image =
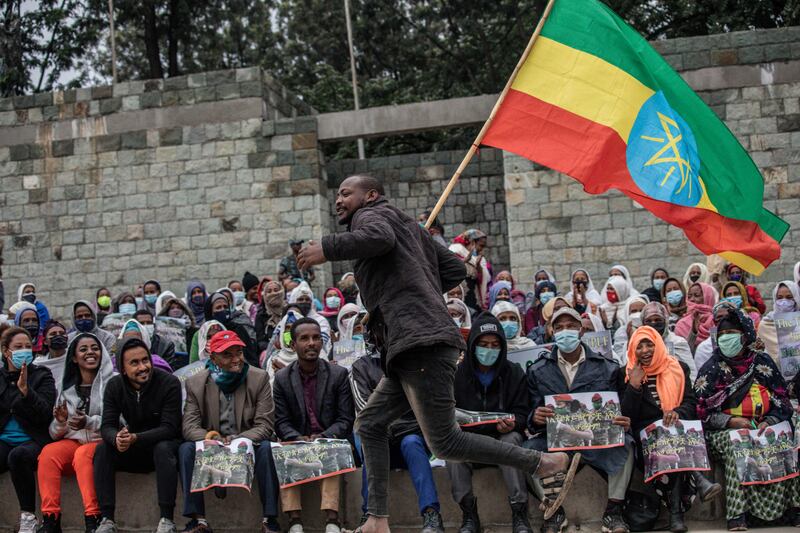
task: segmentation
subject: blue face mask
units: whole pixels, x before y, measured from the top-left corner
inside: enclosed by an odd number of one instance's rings
[[[121,314],[128,315],[133,315],[136,311],[136,305],[131,303],[125,303],[119,305],[119,311]]]
[[[723,356],[730,358],[737,356],[741,352],[743,345],[741,334],[734,333],[725,334],[719,335],[717,339],[717,344]]]
[[[556,344],[559,350],[563,353],[572,353],[577,349],[580,343],[579,332],[578,330],[568,329],[555,333],[554,338]]]
[[[740,274],[732,274],[728,276],[728,279],[731,281],[737,282],[741,281],[742,277],[742,275]]]
[[[235,291],[233,292],[234,298],[234,304],[235,306],[239,306],[244,302],[246,294],[244,292],[240,291]]]
[[[158,295],[153,294],[149,294],[144,296],[144,298],[148,305],[155,305],[156,301],[157,301]]]
[[[539,299],[542,305],[546,304],[555,297],[555,293],[553,292],[541,292],[539,296]]]
[[[674,306],[679,305],[683,298],[683,293],[679,290],[676,289],[671,291],[667,292],[666,297],[668,303]]]
[[[326,298],[326,306],[330,309],[338,309],[340,305],[340,298],[337,296],[330,296]]]
[[[352,340],[357,342],[359,341],[363,342],[364,341],[364,337],[363,334],[355,334],[352,336]]]
[[[664,279],[653,279],[652,283],[653,289],[654,287],[659,293],[665,284],[666,280]]]
[[[501,350],[498,348],[488,348],[479,346],[475,346],[475,354],[476,358],[481,365],[488,367],[494,365],[499,357]]]
[[[25,365],[30,365],[33,360],[33,353],[31,349],[25,349],[19,350],[12,351],[12,362],[13,366],[17,369],[21,369]]]
[[[76,329],[81,332],[90,332],[94,329],[95,321],[91,319],[81,319],[79,320],[75,320],[74,323]]]
[[[514,321],[502,321],[501,325],[507,340],[513,339],[517,334],[519,330],[519,323]]]
[[[142,297],[135,297],[135,300],[137,308],[143,304],[144,300]]]
[[[738,295],[734,296],[729,296],[722,299],[731,303],[737,307],[735,308],[741,308],[743,303],[743,299],[741,295]]]

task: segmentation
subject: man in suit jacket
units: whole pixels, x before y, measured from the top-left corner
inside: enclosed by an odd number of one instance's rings
[[[270,443],[274,436],[274,406],[268,374],[259,368],[248,365],[244,357],[244,342],[232,331],[225,330],[214,334],[209,343],[210,357],[207,361],[206,368],[186,380],[186,402],[183,417],[183,434],[186,441],[179,448],[179,465],[184,495],[184,516],[191,519],[184,531],[195,533],[210,533],[211,529],[206,521],[203,492],[191,493],[196,441],[217,440],[229,444],[233,439],[244,438],[253,441],[255,452],[255,476],[258,483],[263,512],[261,533],[281,532],[277,521],[278,507],[278,483]]]
[[[302,318],[291,325],[291,346],[297,354],[297,360],[275,374],[274,387],[276,434],[281,441],[310,441],[319,438],[345,439],[351,437],[355,415],[352,395],[347,370],[319,358],[322,347],[321,329],[314,319]],[[327,513],[326,533],[341,533],[338,518],[340,477],[334,476],[321,480],[321,509]],[[281,490],[282,509],[290,516],[290,533],[303,533],[301,517],[301,495],[299,485]]]

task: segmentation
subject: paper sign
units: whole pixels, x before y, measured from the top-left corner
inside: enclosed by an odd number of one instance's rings
[[[611,423],[614,418],[620,415],[620,404],[617,392],[580,393],[549,395],[545,396],[545,405],[553,409],[556,414],[547,420],[547,439],[549,451],[555,451],[610,448],[624,446],[624,429]]]
[[[342,341],[337,341],[333,346],[333,360],[336,364],[349,370],[357,359],[366,353],[364,341],[344,340]]]
[[[532,348],[514,351],[509,351],[507,354],[507,360],[521,366],[525,370],[540,358],[550,353],[554,344],[551,343],[550,344],[538,345]]]
[[[729,436],[733,444],[733,452],[736,465],[737,476],[742,485],[754,485],[775,483],[798,476],[797,467],[797,450],[794,443],[794,436],[789,422],[785,421],[769,427],[760,435],[758,429],[742,429],[729,431]]]
[[[188,325],[186,321],[182,319],[177,318],[158,316],[155,320],[155,333],[165,341],[170,341],[174,344],[176,353],[187,353],[186,333]]]
[[[133,315],[118,313],[112,313],[106,315],[102,323],[99,327],[103,330],[114,335],[115,339],[118,337],[125,323],[133,317]]]
[[[195,443],[195,461],[192,473],[191,492],[199,492],[207,490],[213,487],[234,487],[243,488],[250,491],[254,474],[254,452],[252,442],[244,437],[233,440],[227,447],[221,441],[200,441]]]
[[[515,419],[514,414],[495,412],[472,411],[456,408],[455,412],[457,424],[462,427],[471,427],[489,424],[496,424],[501,420]]]
[[[664,427],[662,419],[649,425],[640,432],[645,470],[645,484],[649,482],[663,474],[685,471],[709,471],[710,467],[701,421],[688,421],[680,420],[675,424],[669,427]]]
[[[339,475],[355,470],[355,464],[350,443],[346,440],[332,439],[318,439],[311,442],[302,441],[287,443],[272,443],[272,453],[277,473],[277,478],[282,489],[328,477]]]
[[[605,330],[606,331],[594,332],[587,332],[581,337],[581,341],[589,347],[594,352],[602,355],[607,358],[613,358],[612,350],[613,340],[611,331]]]
[[[787,381],[791,381],[800,369],[800,312],[794,312],[790,313],[775,313],[773,316],[777,334],[777,339],[781,372]]]

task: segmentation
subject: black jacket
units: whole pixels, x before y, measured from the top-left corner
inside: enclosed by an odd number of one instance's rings
[[[0,370],[0,432],[4,429],[13,414],[22,428],[34,441],[42,446],[50,442],[49,427],[53,417],[53,412],[56,396],[55,382],[49,369],[33,365],[28,365],[28,394],[23,398],[17,387],[19,371],[11,372],[4,366]]]
[[[473,411],[503,412],[515,415],[515,430],[522,433],[526,426],[526,419],[530,408],[525,374],[520,365],[507,361],[507,344],[502,327],[497,319],[489,313],[482,313],[473,321],[467,344],[467,351],[463,361],[456,371],[454,386],[455,399],[457,408]],[[495,374],[489,386],[485,388],[476,376],[478,364],[475,354],[476,340],[482,335],[493,332],[501,341],[501,353],[493,366]],[[495,436],[500,436],[495,425],[479,425],[469,430]]]
[[[638,439],[640,431],[653,422],[663,418],[663,411],[652,396],[648,388],[643,385],[638,391],[628,383],[621,403],[621,413],[631,419],[631,426],[634,437]],[[684,390],[683,399],[680,405],[675,410],[681,420],[697,420],[696,407],[696,400],[688,366],[683,363],[679,362],[684,374]]]
[[[383,340],[382,353],[386,355],[386,367],[391,374],[391,359],[397,355],[413,348],[442,344],[464,350],[465,345],[459,330],[450,318],[442,294],[459,284],[466,277],[466,269],[461,259],[434,241],[429,233],[413,218],[388,203],[384,197],[359,210],[353,216],[347,232],[325,236],[321,241],[325,257],[329,261],[352,260],[356,281],[360,290],[361,298],[370,314],[370,330]]]
[[[255,329],[258,353],[260,354],[265,350],[267,350],[276,328],[276,326],[267,326],[269,316],[264,306],[259,306],[255,320]]]
[[[134,389],[124,375],[117,375],[110,379],[104,392],[101,432],[102,440],[110,446],[114,446],[116,435],[123,425],[120,415],[131,433],[138,434],[134,446],[150,447],[161,441],[181,438],[182,402],[181,384],[178,378],[159,369],[153,368],[150,380],[138,391]],[[118,354],[118,369],[122,367]]]
[[[151,353],[158,355],[162,358],[175,370],[176,370],[180,367],[175,365],[176,360],[175,345],[172,341],[163,338],[157,334],[154,333],[151,339]]]
[[[320,359],[318,363],[316,395],[316,409],[319,424],[323,427],[322,436],[329,438],[346,439],[351,437],[355,418],[352,395],[346,369]],[[312,432],[306,413],[303,389],[298,362],[296,361],[276,373],[273,385],[273,394],[275,406],[275,431],[280,441],[294,441],[303,436],[310,436]]]
[[[544,397],[547,395],[609,391],[616,391],[622,403],[626,386],[624,371],[617,363],[590,350],[587,345],[583,344],[586,359],[579,368],[569,388],[557,363],[558,349],[554,346],[549,354],[543,356],[528,368],[527,373],[528,390],[531,402],[531,409],[528,419],[528,427],[531,433],[536,433],[544,430],[546,426],[536,426],[533,421],[533,413],[537,407],[545,406]]]

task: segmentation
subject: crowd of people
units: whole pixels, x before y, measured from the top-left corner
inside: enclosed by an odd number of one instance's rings
[[[190,492],[196,441],[245,437],[255,444],[255,476],[262,505],[262,533],[279,532],[279,510],[286,514],[289,533],[303,533],[303,513],[299,487],[279,488],[269,442],[331,438],[351,440],[356,457],[362,452],[354,422],[383,378],[380,340],[374,336],[352,272],[316,295],[311,288],[316,273],[297,267],[303,241],[291,241],[292,254],[281,261],[277,277],[249,274],[211,293],[201,281],[189,281],[182,296],[165,289],[158,280],[148,280],[128,292],[98,288],[93,299],[75,302],[68,317],[53,317],[31,282],[20,284],[15,300],[0,317],[0,472],[10,471],[20,508],[20,533],[59,533],[61,529],[61,477],[74,474],[81,493],[87,533],[115,533],[115,472],[155,472],[160,533],[175,532],[174,509],[180,480],[186,533],[210,533],[202,492]],[[495,272],[486,257],[487,235],[473,228],[446,242],[442,225],[432,225],[431,237],[465,262],[467,279],[443,296],[450,316],[468,343],[455,371],[456,408],[509,414],[495,424],[464,428],[519,447],[547,451],[547,420],[555,415],[544,396],[614,390],[621,400],[621,414],[611,422],[625,430],[624,446],[584,451],[580,460],[607,479],[607,505],[601,521],[604,533],[627,533],[631,528],[628,506],[631,479],[641,475],[643,456],[638,432],[655,421],[702,420],[710,456],[724,467],[724,487],[695,472],[662,475],[649,485],[668,510],[671,532],[687,531],[683,517],[696,497],[706,502],[724,492],[729,530],[744,531],[750,524],[783,521],[800,528],[800,477],[760,486],[743,486],[737,478],[728,430],[761,429],[793,418],[791,399],[800,388],[789,385],[781,373],[774,314],[800,311],[800,262],[793,277],[774,286],[770,310],[744,271],[732,263],[717,273],[696,262],[679,275],[655,267],[647,287],[635,287],[628,268],[614,264],[599,291],[586,268],[575,270],[565,283],[542,269],[527,283],[507,271]],[[417,494],[423,533],[444,531],[430,449],[412,412],[390,426],[391,463],[408,471]],[[544,500],[558,490],[556,480],[501,466],[514,533],[529,533],[528,493]],[[446,462],[453,498],[464,514],[459,533],[481,532],[478,503],[472,487],[473,464]],[[327,533],[339,533],[339,476],[320,480]],[[346,341],[363,341],[364,352],[349,369],[335,363],[333,346]],[[610,354],[597,353],[581,340],[586,332],[611,331],[614,346]],[[541,357],[526,368],[508,359],[510,352],[548,345]],[[561,533],[568,523],[561,508],[541,526],[544,533]],[[179,343],[165,336],[163,318],[183,326]],[[172,373],[198,361],[204,368],[182,382]],[[364,468],[363,505],[367,513],[367,472]],[[37,484],[42,520],[36,517]]]

